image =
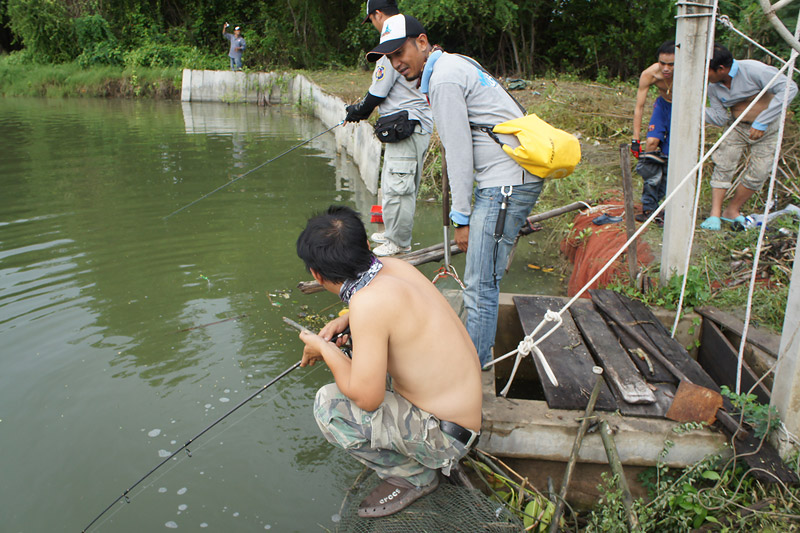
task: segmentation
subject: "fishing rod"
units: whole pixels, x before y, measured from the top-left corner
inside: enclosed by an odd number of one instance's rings
[[[323,135],[328,132],[341,125],[346,121],[343,120],[316,135],[308,139],[297,144],[278,155],[268,160],[254,168],[238,176],[197,199],[182,207],[165,216],[162,220],[165,220],[197,203],[224,188],[247,176],[251,173],[274,161],[300,147]]]
[[[283,372],[268,383],[262,386],[226,413],[189,440],[174,452],[163,460],[127,489],[90,522],[81,532],[84,533],[117,503],[123,499],[129,503],[128,494],[146,479],[179,453],[185,449],[187,454],[191,458],[191,453],[188,448],[195,440],[203,435],[241,407],[278,381],[300,366],[302,360],[297,362]],[[284,321],[301,331],[308,331],[308,329],[289,319],[284,318]]]

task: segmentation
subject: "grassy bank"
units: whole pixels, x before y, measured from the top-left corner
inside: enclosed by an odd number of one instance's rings
[[[151,68],[139,67],[127,68],[110,66],[83,68],[76,63],[52,65],[26,64],[16,64],[7,58],[0,58],[0,96],[82,97],[122,97],[179,98],[182,68]]]

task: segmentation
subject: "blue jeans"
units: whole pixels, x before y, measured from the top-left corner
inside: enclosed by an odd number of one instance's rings
[[[502,195],[500,187],[492,187],[476,190],[473,209],[470,219],[470,229],[464,281],[466,288],[464,292],[464,302],[467,313],[466,327],[478,353],[482,366],[492,360],[491,350],[494,344],[497,325],[499,293],[499,282],[504,273],[510,251],[518,233],[536,203],[543,185],[542,181],[534,183],[514,186],[508,201],[507,213],[502,237],[498,246],[496,260],[494,252],[496,242],[493,236],[501,204]],[[493,279],[496,272],[497,284]]]
[[[230,63],[230,67],[232,71],[234,71],[241,70],[242,66],[242,61],[241,57],[237,58],[231,57],[229,55]]]
[[[636,172],[643,178],[643,184],[641,200],[643,212],[648,214],[658,208],[661,201],[665,197],[667,186],[667,164],[655,162],[645,156],[641,156],[635,168]]]

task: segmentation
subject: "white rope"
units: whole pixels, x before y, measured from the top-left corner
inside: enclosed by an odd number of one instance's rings
[[[755,250],[748,293],[744,326],[738,352],[736,387],[736,393],[740,394],[744,350],[751,317],[752,303],[761,251],[767,226],[768,217],[771,206],[771,200],[777,173],[777,168],[781,150],[786,116],[789,100],[789,85],[791,78],[787,77],[787,84],[782,105],[778,135],[773,162],[771,175],[763,217]],[[793,47],[789,61],[784,66],[793,69],[798,53]],[[800,35],[800,13],[798,13],[795,34],[796,40]]]
[[[727,15],[720,15],[716,18],[721,24],[761,50],[762,51],[783,64],[788,62],[782,58],[739,30],[732,23]],[[794,72],[800,73],[800,70],[793,67]]]
[[[537,345],[551,335],[562,324],[562,317],[560,313],[556,313],[550,310],[547,310],[544,317],[531,334],[524,337],[516,349],[486,364],[484,368],[487,368],[513,355],[517,354],[511,374],[504,388],[500,393],[501,397],[506,397],[514,379],[520,363],[523,358],[532,352],[535,353],[545,373],[553,386],[558,386],[558,382],[544,355]],[[533,340],[534,336],[549,322],[555,322],[554,326],[547,331],[542,337],[535,341]]]

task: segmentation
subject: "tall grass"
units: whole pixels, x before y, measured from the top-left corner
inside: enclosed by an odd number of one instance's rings
[[[17,63],[8,57],[0,58],[0,96],[41,96],[56,97],[75,96],[108,97],[139,97],[174,98],[179,94],[181,79],[181,69],[177,67],[156,68],[109,66],[82,67],[76,63],[54,64]]]

